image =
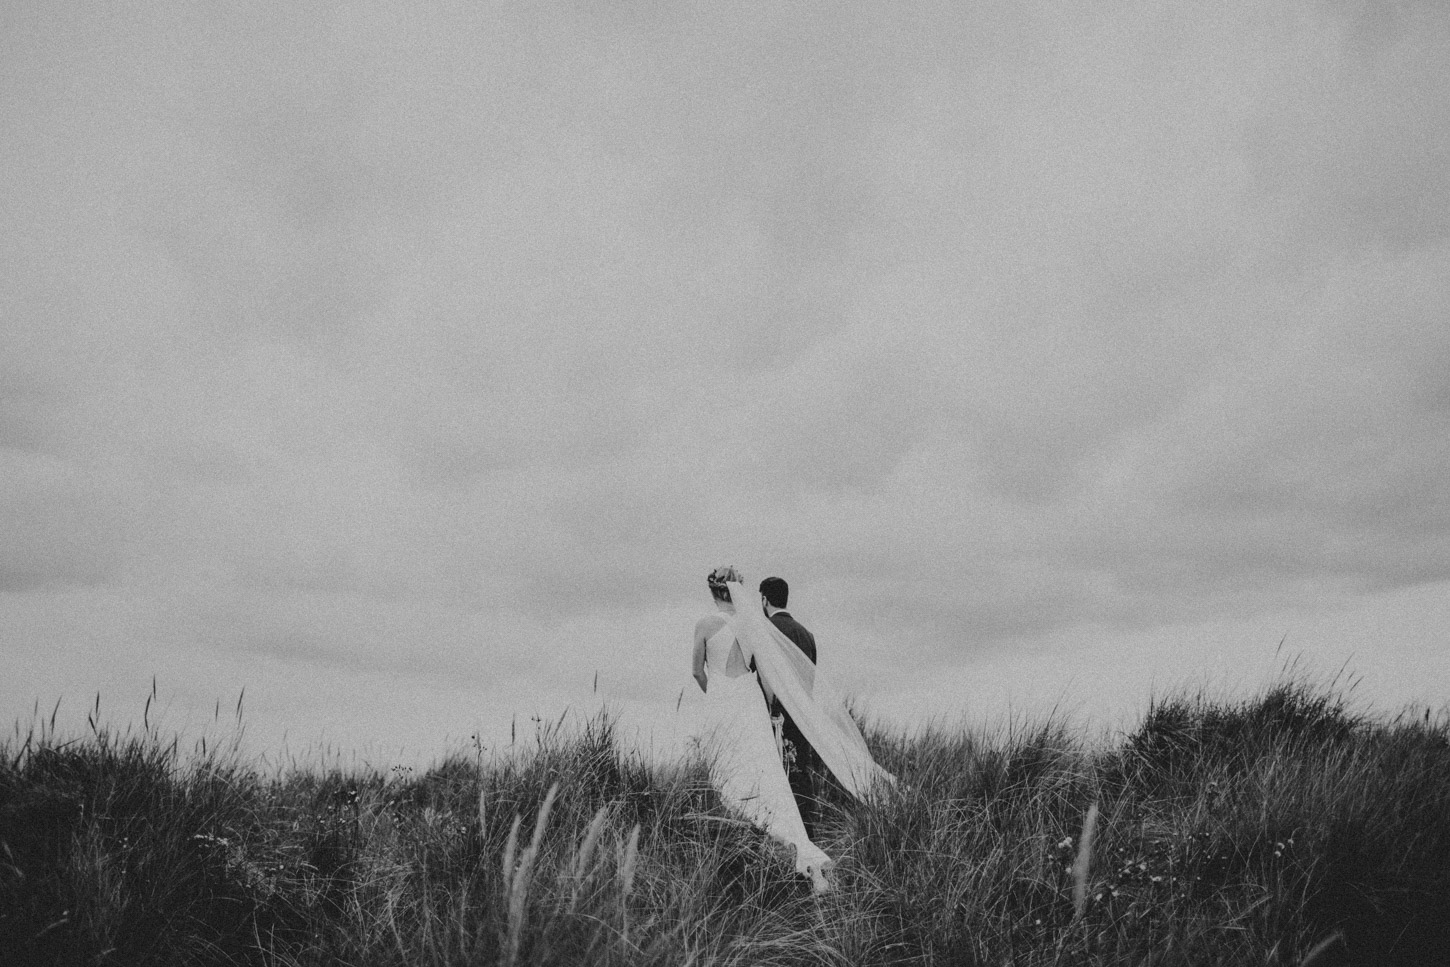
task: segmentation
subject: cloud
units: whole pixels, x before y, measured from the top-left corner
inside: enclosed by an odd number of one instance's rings
[[[197,16],[160,4],[41,18],[11,13],[0,209],[10,224],[0,255],[14,269],[0,285],[0,488],[0,585],[15,597],[77,588],[134,596],[170,641],[330,672],[439,674],[479,684],[469,640],[496,659],[495,674],[544,693],[586,664],[633,668],[628,702],[672,690],[637,660],[679,645],[644,622],[684,623],[705,602],[700,578],[720,562],[787,575],[835,634],[898,655],[913,675],[1038,643],[1257,615],[1450,579],[1445,334],[1450,105],[1441,82],[1450,20],[1436,4],[1170,6],[1148,19],[1124,4],[1069,10],[1006,4],[963,10],[862,4],[830,14],[744,3],[687,11],[640,5],[398,11],[368,4],[326,13],[281,5]]]
[[[53,460],[16,450],[0,449],[0,503],[8,509],[0,521],[0,593],[99,585],[112,579],[124,558],[124,547],[137,536],[142,502],[103,474],[84,471]]]
[[[1450,111],[1450,95],[1437,80],[1443,68],[1443,48],[1450,35],[1450,17],[1434,4],[1392,3],[1351,8],[1338,3],[1344,14],[1319,24],[1320,42],[1286,72],[1271,108],[1251,131],[1248,146],[1254,173],[1269,199],[1296,223],[1293,227],[1321,244],[1326,241],[1354,249],[1370,242],[1400,251],[1442,245],[1450,228],[1450,194],[1445,177],[1450,171],[1450,135],[1444,122]]]

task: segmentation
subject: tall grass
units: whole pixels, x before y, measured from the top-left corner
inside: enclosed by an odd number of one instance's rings
[[[862,806],[829,789],[822,844],[839,860],[833,893],[817,898],[780,849],[723,811],[698,760],[654,766],[621,747],[606,716],[571,734],[545,729],[530,750],[498,760],[458,753],[423,773],[320,766],[260,772],[231,747],[185,756],[149,727],[139,735],[114,735],[97,726],[82,740],[62,740],[43,727],[0,747],[0,964],[532,965],[543,964],[845,965],[966,964],[1450,964],[1450,727],[1428,717],[1381,720],[1353,714],[1333,692],[1290,681],[1240,703],[1184,695],[1153,704],[1139,727],[1114,748],[1089,747],[1060,720],[988,735],[936,731],[910,737],[871,729],[872,750],[904,782],[891,800]]]

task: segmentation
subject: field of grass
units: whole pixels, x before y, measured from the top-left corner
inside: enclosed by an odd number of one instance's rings
[[[545,731],[528,750],[501,761],[459,754],[422,773],[328,768],[257,770],[231,750],[184,753],[155,732],[118,736],[97,725],[84,739],[62,741],[42,724],[0,746],[0,965],[453,965],[474,964],[841,965],[1450,964],[1450,723],[1423,715],[1390,719],[1354,714],[1334,691],[1291,681],[1239,702],[1188,696],[1157,702],[1117,745],[1087,747],[1067,723],[1051,721],[980,734],[867,735],[880,761],[904,780],[900,795],[870,807],[834,796],[821,842],[839,860],[835,893],[814,898],[785,855],[723,811],[698,761],[656,766],[622,750],[606,717],[567,735]]]

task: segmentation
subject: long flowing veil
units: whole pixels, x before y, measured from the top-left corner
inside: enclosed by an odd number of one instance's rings
[[[849,714],[842,696],[797,646],[769,621],[757,605],[758,594],[748,593],[742,583],[727,584],[736,609],[731,621],[742,647],[754,657],[759,675],[774,693],[830,771],[855,798],[867,798],[883,787],[895,787],[896,779],[873,760],[859,728]]]

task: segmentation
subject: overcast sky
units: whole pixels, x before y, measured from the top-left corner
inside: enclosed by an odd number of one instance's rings
[[[473,733],[495,744],[513,719],[608,703],[665,746],[689,726],[688,637],[715,565],[786,577],[830,673],[887,722],[994,721],[1055,704],[1112,725],[1183,682],[1253,688],[1295,653],[1318,674],[1346,668],[1377,707],[1450,702],[1450,7],[1437,0],[882,3],[99,3],[11,0],[0,5],[0,711],[25,722],[36,703],[82,717],[98,691],[112,721],[138,719],[155,674],[170,726],[191,728],[246,690],[247,729],[261,748],[323,741],[384,755],[429,754]]]

